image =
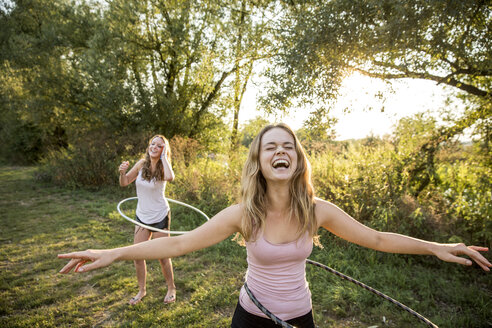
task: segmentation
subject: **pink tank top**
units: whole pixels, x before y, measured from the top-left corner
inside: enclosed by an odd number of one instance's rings
[[[289,320],[306,314],[312,309],[311,296],[305,273],[305,261],[312,251],[313,245],[312,238],[307,234],[296,241],[283,244],[274,244],[267,241],[261,234],[256,241],[246,243],[248,268],[246,275],[246,279],[249,288],[261,304],[282,320]],[[239,300],[242,307],[248,312],[261,317],[266,317],[250,299],[243,286],[240,292]]]

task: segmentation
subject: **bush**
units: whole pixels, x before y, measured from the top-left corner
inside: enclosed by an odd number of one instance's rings
[[[324,151],[311,151],[310,159],[313,170],[313,182],[318,197],[331,201],[359,221],[378,230],[398,232],[420,238],[444,241],[454,241],[458,235],[468,243],[488,244],[492,238],[492,216],[490,180],[491,170],[481,162],[475,164],[477,156],[471,154],[466,156],[462,148],[453,148],[449,156],[436,159],[438,179],[427,187],[418,197],[412,196],[407,187],[406,165],[390,140],[371,137],[364,140],[337,143],[331,141]],[[175,136],[170,141],[172,152],[172,164],[176,177],[174,182],[168,184],[166,193],[169,197],[184,201],[198,207],[210,216],[238,201],[241,174],[248,150],[242,146],[233,153],[227,155],[207,152],[196,140]],[[142,156],[149,135],[137,134],[125,137],[115,137],[100,131],[91,133],[65,149],[51,153],[43,159],[43,165],[38,172],[38,177],[71,187],[113,185],[118,185],[118,166],[122,160],[135,161]]]
[[[474,165],[468,161],[464,162],[459,161],[452,163],[444,163],[439,166],[438,171],[439,177],[442,182],[439,186],[438,190],[446,206],[443,209],[448,216],[449,223],[452,227],[455,235],[466,235],[470,241],[476,241],[482,244],[490,244],[492,240],[492,194],[490,181],[491,181],[492,172],[491,168],[482,166],[477,163]]]
[[[118,167],[123,160],[130,160],[134,161],[140,157],[144,151],[146,147],[147,140],[140,135],[121,137],[114,136],[104,131],[93,131],[80,137],[66,148],[49,152],[41,161],[41,166],[36,174],[38,179],[70,187],[78,187],[85,186],[98,187],[118,184]]]
[[[237,201],[239,193],[240,179],[243,160],[239,159],[231,162],[225,155],[215,155],[211,156],[197,158],[186,167],[183,163],[173,162],[173,166],[175,173],[175,180],[167,188],[167,194],[190,203],[199,208],[206,213],[210,215],[214,215],[226,207]],[[240,158],[246,158],[244,153]]]
[[[432,211],[406,192],[399,168],[400,164],[396,158],[392,144],[388,140],[373,138],[351,142],[344,147],[335,146],[325,152],[314,155],[311,159],[313,170],[313,180],[318,197],[331,201],[359,221],[378,230],[397,232],[423,238],[433,238],[437,223]]]

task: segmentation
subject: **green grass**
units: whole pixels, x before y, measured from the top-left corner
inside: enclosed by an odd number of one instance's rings
[[[1,212],[0,243],[0,327],[228,327],[236,303],[246,267],[245,250],[229,239],[213,247],[173,259],[177,289],[177,302],[170,305],[163,305],[166,287],[157,261],[148,261],[147,295],[143,302],[133,307],[127,305],[128,299],[136,293],[137,287],[133,264],[129,262],[118,262],[107,268],[85,274],[57,275],[65,261],[56,258],[56,254],[79,249],[117,247],[132,243],[132,225],[120,217],[116,211],[118,201],[133,194],[135,189],[73,190],[40,183],[33,178],[35,168],[15,167],[0,167],[0,208]],[[325,249],[315,249],[311,257],[353,277],[383,292],[409,306],[442,327],[486,327],[492,325],[492,276],[475,267],[465,267],[443,262],[431,257],[384,254],[351,245],[324,232],[321,239]],[[312,290],[315,321],[319,327],[424,327],[419,321],[394,305],[365,290],[313,266],[307,266],[307,275]],[[185,230],[204,220],[183,208],[173,207],[173,230]]]

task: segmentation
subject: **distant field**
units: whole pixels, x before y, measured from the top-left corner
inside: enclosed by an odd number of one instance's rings
[[[119,262],[108,268],[86,274],[58,275],[58,271],[66,262],[56,258],[56,254],[80,249],[124,246],[132,242],[132,225],[120,217],[116,211],[116,204],[123,198],[132,196],[132,189],[118,190],[72,190],[39,183],[33,177],[34,167],[0,167],[0,311],[0,327],[228,327],[239,293],[246,267],[245,250],[229,239],[215,246],[173,260],[178,291],[176,304],[163,305],[166,288],[158,263],[149,260],[148,292],[143,302],[133,308],[127,305],[127,300],[137,292],[133,263]],[[483,272],[477,267],[467,268],[426,257],[384,254],[350,245],[324,232],[321,239],[325,249],[315,249],[311,257],[370,285],[411,307],[442,327],[492,327],[492,276]],[[315,318],[318,327],[424,327],[418,320],[375,295],[314,267],[307,266],[307,275],[312,289]],[[173,211],[172,229],[188,229],[204,220],[185,209],[176,207]]]

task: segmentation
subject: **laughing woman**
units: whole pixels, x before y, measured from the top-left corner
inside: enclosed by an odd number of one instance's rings
[[[156,135],[149,140],[149,144],[146,152],[143,158],[137,162],[131,170],[127,172],[129,165],[128,161],[123,162],[119,167],[120,178],[119,176],[120,185],[124,187],[135,181],[138,202],[136,212],[136,220],[148,226],[160,229],[169,229],[171,221],[170,211],[170,207],[164,195],[166,182],[174,180],[174,173],[170,163],[171,153],[168,140],[163,135]],[[164,299],[164,303],[173,303],[176,299],[176,287],[174,283],[173,269],[170,257],[163,257],[158,259],[168,287],[167,293]],[[146,294],[146,280],[147,272],[145,259],[135,259],[135,265],[139,290],[137,294],[128,301],[131,306],[139,303]],[[152,238],[169,237],[169,233],[155,232],[137,225],[136,224],[134,235],[134,245],[148,240]]]
[[[292,130],[284,124],[266,126],[253,141],[243,170],[241,192],[242,198],[240,203],[224,209],[209,221],[189,233],[176,237],[162,238],[120,248],[100,250],[89,250],[58,255],[71,260],[59,272],[68,274],[73,268],[75,272],[85,272],[106,266],[117,260],[137,260],[175,257],[216,244],[238,231],[246,242],[248,269],[246,277],[248,286],[260,303],[278,317],[297,327],[314,327],[311,302],[311,295],[305,276],[305,260],[310,254],[319,228],[323,228],[344,239],[362,246],[385,252],[411,254],[434,255],[442,260],[471,266],[473,260],[487,272],[492,265],[479,252],[488,248],[455,244],[443,244],[421,240],[394,233],[378,232],[360,223],[333,204],[315,197],[311,181],[310,165],[302,147]],[[249,298],[243,286],[230,327],[277,327],[275,323],[266,317]]]

